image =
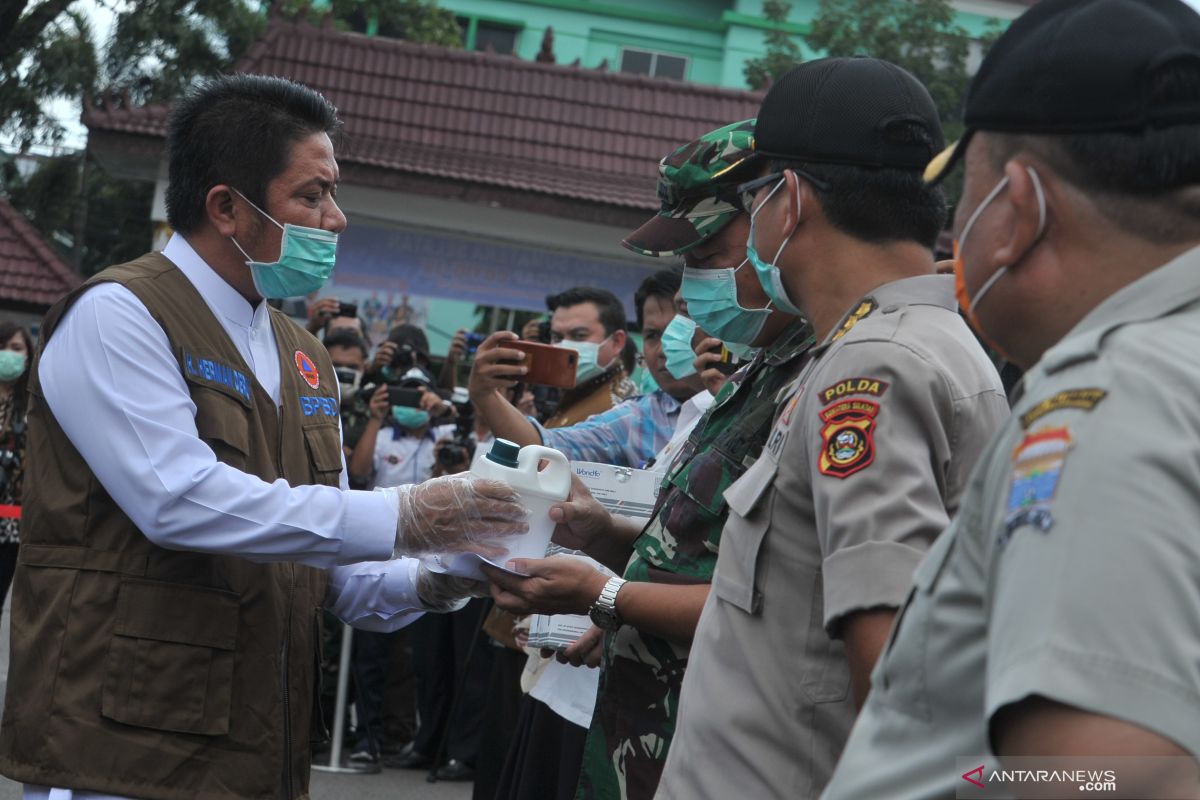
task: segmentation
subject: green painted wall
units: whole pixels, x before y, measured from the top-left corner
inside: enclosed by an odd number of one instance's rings
[[[546,27],[553,27],[556,62],[567,64],[579,59],[582,67],[594,69],[607,60],[609,70],[619,69],[622,46],[687,57],[686,80],[738,89],[746,88],[742,69],[746,60],[764,54],[762,0],[514,0],[438,0],[439,5],[460,15],[520,26],[516,47],[518,57],[531,60],[537,55]],[[806,59],[821,56],[807,47],[801,37],[818,8],[819,0],[793,0],[788,26]],[[990,17],[959,12],[957,21],[976,37],[989,29]]]

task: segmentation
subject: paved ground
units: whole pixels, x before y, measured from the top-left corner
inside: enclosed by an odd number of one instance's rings
[[[472,787],[471,783],[426,783],[426,771],[396,770],[385,769],[382,773],[374,775],[352,775],[324,773],[315,770],[312,777],[311,797],[316,800],[470,800]],[[7,602],[0,623],[0,702],[3,697],[3,689],[7,679],[9,648],[9,617]],[[0,776],[0,800],[20,800],[21,786]]]

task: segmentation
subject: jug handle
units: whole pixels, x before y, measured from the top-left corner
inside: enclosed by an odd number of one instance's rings
[[[536,471],[539,460],[544,459],[550,462],[545,470],[537,471],[539,484],[543,492],[550,495],[566,497],[570,492],[572,470],[569,462],[565,455],[556,449],[535,445],[530,445],[522,448],[518,456],[519,469],[531,468]]]

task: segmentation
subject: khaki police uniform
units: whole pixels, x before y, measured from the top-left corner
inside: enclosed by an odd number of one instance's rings
[[[830,775],[855,716],[845,652],[839,637],[839,623],[849,614],[877,607],[900,607],[908,590],[913,570],[956,509],[970,469],[1009,411],[997,373],[956,311],[951,277],[930,275],[890,282],[863,299],[819,347],[795,380],[761,457],[724,495],[730,511],[709,596],[695,638],[683,688],[679,722],[657,797],[679,800],[816,796]]]
[[[1110,297],[1087,316],[1026,375],[1011,419],[976,469],[957,519],[915,574],[913,590],[872,679],[873,688],[825,798],[905,798],[954,797],[956,788],[968,788],[961,774],[991,756],[987,733],[991,717],[1000,709],[1033,694],[1144,726],[1200,757],[1200,467],[1195,445],[1200,439],[1200,370],[1200,249],[1195,249]],[[958,769],[957,757],[973,761]]]

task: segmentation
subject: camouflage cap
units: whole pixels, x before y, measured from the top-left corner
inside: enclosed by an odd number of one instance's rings
[[[735,190],[753,153],[754,118],[717,129],[677,149],[661,160],[659,168],[658,193],[661,204],[660,212],[624,239],[622,245],[643,255],[658,256],[683,253],[714,235],[743,210]]]

